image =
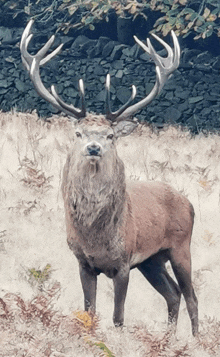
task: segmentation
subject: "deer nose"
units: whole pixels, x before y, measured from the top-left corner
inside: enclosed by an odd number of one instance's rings
[[[89,155],[92,156],[100,156],[101,152],[101,148],[99,144],[94,142],[89,144],[88,144],[86,148]]]

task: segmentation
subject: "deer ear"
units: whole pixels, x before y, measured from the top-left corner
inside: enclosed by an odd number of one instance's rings
[[[138,126],[139,123],[138,122],[128,121],[122,121],[114,123],[112,127],[113,127],[114,133],[116,138],[123,136],[126,136],[132,133],[134,129]]]

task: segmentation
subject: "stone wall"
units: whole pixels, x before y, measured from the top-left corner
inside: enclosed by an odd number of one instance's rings
[[[115,111],[127,100],[131,92],[131,85],[135,84],[137,88],[137,95],[136,100],[142,99],[153,87],[155,80],[155,65],[143,51],[137,45],[129,46],[121,44],[106,37],[91,40],[84,36],[79,36],[75,39],[57,34],[56,47],[60,41],[66,42],[62,52],[41,70],[41,76],[45,86],[49,87],[54,83],[58,92],[66,102],[77,106],[79,104],[78,83],[79,78],[84,78],[86,104],[89,111],[104,113],[105,88],[105,78],[107,73],[111,73],[111,91],[112,107]],[[166,122],[189,127],[193,132],[219,130],[220,126],[220,56],[215,56],[207,51],[204,52],[200,49],[189,49],[181,45],[182,53],[180,66],[168,81],[159,97],[152,102],[148,107],[135,115],[140,119],[154,124],[158,127],[162,127]],[[35,109],[42,116],[47,118],[57,111],[37,95],[30,80],[21,63],[18,41],[23,29],[16,29],[15,40],[10,32],[4,33],[0,46],[0,110],[8,111],[14,108],[20,111],[31,111]],[[36,52],[47,39],[38,37],[38,41],[34,40],[29,47],[32,53]],[[0,28],[0,35],[3,35],[3,28]],[[161,54],[165,55],[166,51],[162,50]]]

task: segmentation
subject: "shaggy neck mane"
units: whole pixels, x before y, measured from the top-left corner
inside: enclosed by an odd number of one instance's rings
[[[93,165],[88,162],[83,162],[77,165],[77,174],[74,175],[73,180],[74,193],[72,192],[74,199],[74,209],[75,223],[79,230],[83,235],[87,233],[89,229],[90,237],[93,230],[96,237],[106,229],[111,231],[116,226],[122,212],[125,199],[125,187],[124,166],[122,162],[118,157],[114,157],[111,163],[107,160],[102,160]]]

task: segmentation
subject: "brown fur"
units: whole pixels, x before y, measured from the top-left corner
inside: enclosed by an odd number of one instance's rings
[[[194,215],[192,206],[188,200],[167,184],[158,182],[125,182],[124,165],[117,154],[114,140],[109,144],[108,134],[112,129],[108,121],[102,116],[90,115],[80,122],[76,129],[81,129],[81,139],[76,138],[71,152],[68,157],[64,170],[62,190],[65,204],[68,243],[79,261],[81,278],[85,297],[85,308],[95,309],[96,275],[101,272],[114,279],[115,291],[115,304],[114,321],[117,326],[123,323],[123,311],[130,268],[137,267],[163,296],[167,300],[169,314],[173,316],[172,320],[177,320],[181,289],[186,299],[189,312],[193,326],[193,333],[197,333],[197,322],[192,319],[197,319],[197,309],[191,282],[190,252],[189,251]],[[92,143],[99,143],[104,153],[98,161],[91,162],[84,156],[85,148]],[[164,264],[169,258],[181,288],[169,277]],[[151,268],[157,266],[159,270],[157,276],[152,275]],[[162,282],[165,287],[161,290]]]

